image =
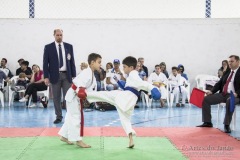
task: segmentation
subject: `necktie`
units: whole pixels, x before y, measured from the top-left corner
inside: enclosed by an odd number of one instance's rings
[[[228,86],[232,78],[234,71],[232,71],[230,76],[228,78],[223,88],[223,95],[226,95],[227,94]]]
[[[61,44],[59,44],[59,67],[60,69],[63,65],[63,58],[62,53]]]

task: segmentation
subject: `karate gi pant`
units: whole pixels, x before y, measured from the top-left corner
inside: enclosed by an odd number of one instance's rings
[[[187,90],[184,86],[180,86],[181,88],[181,93],[180,92],[179,87],[175,87],[173,90],[174,97],[176,97],[176,103],[179,103],[179,95],[181,94],[182,95],[182,104],[185,104],[185,102],[187,95]]]
[[[79,99],[76,95],[71,102],[66,101],[67,110],[64,123],[59,132],[57,133],[60,135],[68,139],[68,140],[73,142],[82,140],[82,137],[80,137],[80,122],[81,118],[80,109]]]
[[[122,126],[126,134],[129,135],[129,133],[131,133],[136,136],[136,132],[133,130],[131,122],[131,117],[133,113],[134,107],[136,103],[138,98],[136,95],[129,91],[125,91],[115,90],[113,91],[108,91],[92,92],[88,92],[87,95],[87,99],[90,103],[97,102],[106,102],[111,104],[115,106],[117,109],[120,119]]]
[[[160,86],[159,90],[161,94],[161,99],[167,99],[167,96],[168,92],[166,88],[164,87],[166,86]]]

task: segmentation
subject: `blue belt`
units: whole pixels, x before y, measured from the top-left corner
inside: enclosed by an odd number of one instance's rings
[[[137,90],[131,87],[127,87],[123,89],[126,90],[130,91],[136,95],[138,98],[140,94],[139,93]]]

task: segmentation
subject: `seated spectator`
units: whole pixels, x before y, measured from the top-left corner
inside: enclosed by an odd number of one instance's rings
[[[160,68],[162,72],[162,74],[163,72],[168,79],[169,77],[169,75],[166,69],[166,65],[165,62],[161,62],[160,64]]]
[[[109,61],[106,65],[106,73],[113,68],[113,64],[110,62]]]
[[[181,64],[179,64],[178,67],[178,73],[187,80],[188,80],[187,74],[184,73],[184,66]]]
[[[21,90],[25,90],[27,86],[26,74],[25,73],[21,73],[20,72],[19,77],[16,83],[12,82],[11,83],[11,90],[16,91],[16,92]]]
[[[30,80],[32,76],[32,71],[29,71],[28,67],[29,63],[28,61],[23,61],[21,64],[21,69],[20,73],[25,73],[26,77]]]
[[[101,68],[99,70],[95,70],[94,73],[96,79],[97,85],[97,91],[101,91],[101,87],[102,89],[101,85],[101,81],[103,81],[105,79],[106,75],[106,74],[103,68],[99,67]]]
[[[30,81],[30,83],[27,88],[26,90],[23,98],[18,101],[23,102],[27,102],[29,97],[32,95],[33,103],[30,107],[36,107],[37,105],[37,91],[40,91],[47,90],[47,87],[44,82],[43,72],[38,65],[33,65],[32,67],[33,73],[32,77]]]
[[[124,72],[120,70],[120,61],[117,59],[115,59],[113,63],[114,64],[114,68],[110,69],[109,70],[106,74],[106,90],[110,91],[113,90],[117,90],[119,86],[118,85],[116,81],[115,79],[114,81],[114,77],[115,77],[119,80],[125,80],[126,75],[122,73],[124,73]]]
[[[171,84],[171,88],[170,92],[174,94],[174,97],[176,97],[176,107],[180,107],[180,106],[184,107],[185,105],[185,100],[187,96],[187,91],[185,87],[185,84],[187,84],[187,82],[185,78],[181,76],[178,72],[178,68],[176,67],[172,67],[172,74],[170,74],[169,79],[169,83]],[[179,103],[179,96],[176,95],[179,95],[179,92],[182,96],[182,104]]]
[[[7,59],[6,58],[2,58],[1,63],[0,70],[2,70],[9,79],[13,77],[13,75],[10,70],[6,67],[7,61]],[[4,83],[4,87],[5,86],[8,84]]]
[[[21,64],[24,60],[25,62],[25,60],[21,58],[21,59],[18,60],[19,66],[20,66],[16,71],[16,75],[19,75],[22,71]],[[32,73],[32,71],[30,67],[29,66],[29,62],[27,61],[26,60],[27,64],[26,62],[27,66],[27,70],[31,73]],[[29,79],[31,78],[30,76]]]
[[[229,71],[230,69],[229,65],[227,60],[223,60],[222,63],[222,65],[219,70],[221,70],[223,74],[222,75]],[[219,78],[220,78],[220,77],[219,76]]]
[[[144,58],[140,57],[139,59],[138,57],[138,62],[140,62],[140,64],[141,64],[144,71],[146,74],[147,79],[149,75],[148,74],[148,69],[145,65],[144,67]]]
[[[167,91],[166,87],[168,79],[167,78],[165,75],[165,74],[162,73],[159,65],[156,65],[155,68],[155,72],[151,73],[149,77],[148,78],[148,82],[159,88],[160,91],[162,96],[161,95],[160,104],[161,102],[161,107],[165,106],[164,105],[164,100],[166,100],[168,92]]]
[[[0,91],[3,92],[4,92],[4,89],[2,87],[3,83],[2,85],[4,79],[7,83],[9,80],[9,79],[4,72],[0,69]]]
[[[142,80],[147,81],[146,73],[144,71],[140,62],[138,62],[136,68],[137,72],[138,70],[139,76]]]

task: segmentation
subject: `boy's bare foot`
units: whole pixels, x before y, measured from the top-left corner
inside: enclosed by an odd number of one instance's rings
[[[127,148],[133,148],[134,146],[132,135],[132,133],[129,133],[129,147]]]
[[[68,140],[67,138],[63,137],[61,137],[60,140],[67,143],[67,144],[72,145],[73,145],[73,143],[69,141]]]
[[[81,140],[76,143],[79,147],[84,148],[91,148],[91,146],[86,144]]]

